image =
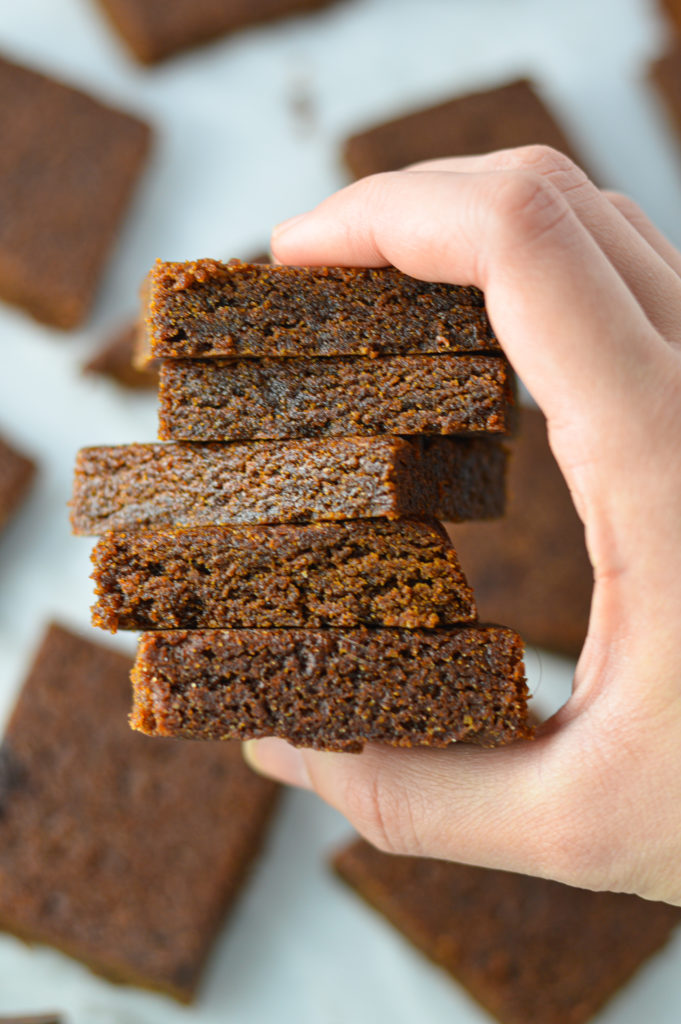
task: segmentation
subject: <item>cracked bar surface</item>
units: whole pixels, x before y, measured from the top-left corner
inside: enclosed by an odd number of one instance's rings
[[[269,266],[206,259],[190,263],[157,263],[147,278],[144,301],[147,333],[146,358],[346,356],[500,350],[485,311],[483,296],[479,289],[419,281],[391,268],[370,269],[358,268]]]
[[[207,631],[148,632],[142,635],[133,673],[134,707],[131,720],[133,727],[151,735],[180,736],[207,739],[281,737],[298,746],[357,752],[369,741],[404,747],[423,746],[444,747],[458,740],[492,747],[531,736],[533,728],[528,724],[522,642],[513,631],[497,626],[464,626],[445,630],[421,631],[378,629],[273,630],[259,629]]]
[[[168,526],[227,525],[384,517],[394,519],[404,516],[433,516],[450,520],[496,516],[503,513],[506,449],[491,439],[359,437],[308,441],[253,442],[249,444],[189,443],[143,444],[82,449],[77,455],[71,516],[74,533],[83,534]]]
[[[593,892],[574,888],[549,880],[431,859],[385,854],[359,839],[337,853],[332,862],[336,872],[425,955],[448,971],[502,1024],[585,1024],[637,969],[669,939],[672,930],[681,920],[679,908],[621,893]]]
[[[259,848],[276,795],[276,787],[248,770],[238,744],[151,743],[128,728],[131,659],[53,624],[45,635],[7,728],[0,750],[0,926],[28,941],[51,944],[114,980],[156,989],[187,1002],[193,997],[214,937]]]
[[[444,530],[438,523],[405,519],[396,521],[368,520],[288,526],[204,527],[183,530],[111,532],[99,541],[92,554],[97,601],[93,609],[93,624],[110,630],[195,629],[199,628],[369,626],[428,628],[477,619],[475,601]]]
[[[507,433],[511,426],[512,398],[511,371],[504,357],[428,355],[314,359],[281,359],[224,361],[176,360],[162,363],[159,396],[159,438],[166,440],[219,441],[378,434],[409,435],[414,434]]]

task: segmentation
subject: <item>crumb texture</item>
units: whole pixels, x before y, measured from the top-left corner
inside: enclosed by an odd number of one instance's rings
[[[151,356],[190,358],[216,356],[325,356],[401,354],[496,350],[500,349],[487,318],[482,294],[478,289],[418,281],[391,268],[286,267],[202,260],[191,263],[156,263],[148,282],[147,332]]]
[[[159,438],[166,440],[215,441],[384,434],[391,435],[481,433],[503,434],[509,431],[512,402],[508,363],[502,357],[433,355],[311,359],[281,359],[224,361],[170,360],[162,364],[159,397]]]
[[[429,628],[476,619],[475,601],[444,531],[437,522],[360,520],[338,523],[241,528],[205,527],[182,530],[111,532],[99,541],[93,552],[96,604],[93,610],[93,624],[112,630],[191,629],[257,627],[398,626],[409,628]]]
[[[521,641],[515,633],[502,627],[480,626],[431,631],[339,629],[186,631],[143,633],[133,674],[134,698],[132,726],[150,734],[214,739],[280,736],[297,745],[321,749],[359,751],[365,742],[379,742],[397,746],[445,746],[459,740],[491,747],[530,736]]]
[[[242,444],[192,443],[144,444],[83,449],[78,453],[71,506],[73,531],[82,534],[169,526],[226,525],[409,516],[435,516],[451,520],[500,515],[504,508],[505,449],[492,439],[418,438],[411,441],[393,437],[351,438]]]

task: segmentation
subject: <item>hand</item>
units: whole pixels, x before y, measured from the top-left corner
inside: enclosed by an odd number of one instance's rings
[[[571,699],[540,731],[537,740],[488,751],[462,745],[446,750],[367,747],[361,756],[297,750],[273,738],[250,744],[247,756],[259,771],[313,790],[346,815],[364,836],[385,851],[451,859],[548,877],[585,888],[623,890],[681,905],[681,257],[629,199],[601,193],[567,158],[545,147],[531,147],[483,156],[439,161],[362,180],[330,197],[313,211],[280,226],[272,236],[273,254],[282,263],[375,266],[391,264],[416,278],[479,286],[485,293],[490,318],[506,354],[547,417],[550,442],[583,522],[595,581],[588,636],[577,667]]]

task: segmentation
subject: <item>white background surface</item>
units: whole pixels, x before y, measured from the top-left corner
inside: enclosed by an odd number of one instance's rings
[[[681,152],[645,79],[646,64],[661,51],[666,34],[652,2],[641,0],[417,0],[352,0],[313,15],[242,33],[148,70],[135,66],[89,0],[0,0],[0,50],[148,118],[158,129],[154,157],[106,274],[94,314],[85,330],[64,334],[37,325],[20,313],[0,305],[0,429],[41,462],[40,478],[24,511],[0,538],[0,721],[8,711],[45,622],[52,616],[89,633],[89,540],[70,538],[66,510],[74,452],[80,445],[150,440],[156,435],[154,398],[127,394],[106,382],[81,377],[80,365],[104,334],[134,310],[137,284],[153,260],[253,254],[265,246],[272,224],[313,204],[345,181],[337,148],[347,133],[412,107],[523,74],[532,76],[602,180],[633,195],[677,244],[681,242]],[[328,875],[324,857],[350,830],[337,815],[306,794],[291,794],[285,799],[260,866],[220,939],[195,1008],[184,1009],[163,998],[109,985],[62,955],[0,935],[0,1013],[62,1010],[71,1024],[154,1024],[158,1022],[335,1024],[420,1021],[472,1024],[490,1019],[454,985]],[[681,1017],[681,935],[598,1017],[601,1024],[677,1024]],[[527,672],[544,708],[556,706],[568,692],[572,665],[530,650]],[[313,123],[296,114],[296,97],[309,97]],[[115,640],[131,649],[129,636]]]

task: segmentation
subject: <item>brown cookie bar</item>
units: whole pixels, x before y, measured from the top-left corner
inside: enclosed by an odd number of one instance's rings
[[[158,369],[156,364],[152,362],[140,370],[133,363],[137,336],[140,329],[137,320],[116,331],[83,367],[84,372],[97,374],[109,377],[123,387],[134,390],[144,390],[155,389],[158,384]]]
[[[129,0],[98,0],[134,56],[144,63],[156,62],[174,53],[253,24],[325,6],[331,0],[251,0],[247,3],[241,0]]]
[[[291,526],[203,527],[182,530],[110,532],[96,544],[93,555],[96,600],[92,623],[110,630],[191,629],[256,627],[397,626],[407,628],[429,628],[477,619],[474,600],[444,530],[437,521],[401,520],[359,520]]]
[[[509,464],[508,501],[505,517],[500,522],[458,526],[452,529],[453,541],[474,590],[483,619],[510,623],[528,642],[571,656],[578,656],[586,634],[593,583],[593,575],[586,550],[583,526],[575,510],[570,494],[549,447],[544,417],[538,410],[521,408],[518,437],[512,442]]]
[[[142,444],[82,449],[77,456],[71,512],[72,527],[77,534],[100,534],[110,530],[208,525],[225,525],[408,516],[433,516],[456,520],[503,514],[506,449],[493,439],[350,437],[346,438],[236,444],[196,443]]]
[[[39,320],[58,327],[71,328],[81,323],[89,310],[107,258],[150,147],[149,126],[56,81],[0,58],[0,96],[12,98],[0,106],[0,298],[23,307]]]
[[[478,356],[427,355],[313,359],[278,359],[225,361],[183,360],[164,361],[161,368],[159,398],[159,437],[168,440],[216,441],[385,434],[400,435],[424,434],[509,433],[512,404],[511,371],[504,357]]]
[[[425,746],[444,747],[458,740],[492,747],[530,736],[533,728],[528,724],[522,642],[513,631],[498,626],[464,626],[432,631],[373,629],[234,630],[151,632],[142,635],[132,676],[134,692],[133,728],[154,735],[216,739],[279,736],[298,746],[357,752],[369,741],[404,747]]]
[[[568,155],[581,166],[583,162],[529,80],[521,79],[494,89],[456,97],[438,105],[416,111],[356,134],[346,141],[343,152],[346,164],[355,178],[386,171],[396,170],[415,162],[443,157],[481,154],[490,151],[538,143],[550,146]]]
[[[429,859],[385,854],[359,839],[337,854],[333,863],[338,874],[432,960],[447,970],[502,1024],[585,1024],[650,955],[662,947],[681,918],[680,909],[625,894],[585,891],[543,879]]]
[[[158,261],[148,277],[143,299],[146,315],[148,358],[246,357],[375,355],[500,350],[485,311],[482,292],[472,288],[419,281],[391,268],[286,267],[203,260],[191,263],[165,263]]]
[[[24,497],[35,475],[36,467],[34,462],[11,446],[0,437],[0,530],[2,529]]]
[[[128,729],[130,661],[126,657],[53,625],[40,647],[6,731],[0,754],[0,926],[27,940],[52,944],[112,979],[161,990],[186,1002],[191,999],[215,934],[260,844],[275,796],[275,786],[250,772],[242,758],[240,745],[152,744]]]
[[[681,33],[681,0],[658,0],[661,9],[667,17],[670,24],[677,33]]]
[[[679,135],[681,135],[681,44],[677,46],[661,58],[651,64],[650,71],[650,78],[663,100],[671,122]],[[679,21],[681,25],[681,2],[678,6]]]

